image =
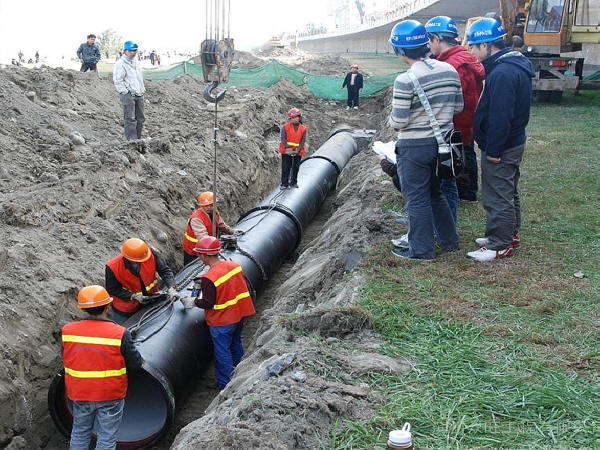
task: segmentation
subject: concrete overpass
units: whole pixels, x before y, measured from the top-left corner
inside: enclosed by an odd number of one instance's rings
[[[329,37],[315,38],[304,38],[298,41],[298,48],[314,53],[321,52],[329,52],[333,53],[348,52],[390,53],[391,51],[388,41],[392,27],[400,20],[396,20],[386,24],[358,32]],[[498,0],[441,0],[406,18],[418,20],[424,23],[432,17],[439,15],[446,15],[455,19],[459,25],[459,29],[463,30],[467,20],[471,17],[482,16],[488,12],[497,11],[499,7]]]

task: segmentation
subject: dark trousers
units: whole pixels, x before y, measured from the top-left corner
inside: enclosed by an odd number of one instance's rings
[[[457,250],[459,243],[459,238],[451,211],[447,201],[440,191],[440,183],[435,174],[437,162],[438,147],[435,139],[414,139],[397,141],[396,150],[402,193],[406,200],[409,219],[409,228],[408,237],[411,258],[431,259],[435,257],[434,244],[434,230],[437,230],[439,245],[448,250]]]
[[[359,105],[359,89],[354,86],[347,85],[348,97],[347,103],[348,107],[360,106]]]
[[[281,186],[287,187],[297,184],[297,177],[301,160],[301,156],[297,155],[290,155],[282,154],[282,167]]]
[[[194,255],[190,255],[183,251],[183,255],[184,259],[183,261],[185,266],[191,262],[196,260],[198,258]]]
[[[489,241],[487,248],[491,250],[505,250],[512,242],[514,236],[521,224],[520,196],[518,190],[518,184],[520,176],[520,165],[525,148],[525,144],[516,147],[504,150],[501,156],[501,162],[496,164],[487,160],[486,153],[482,151],[482,201],[486,214],[486,224],[485,235]]]
[[[97,69],[97,63],[85,62],[83,62],[81,68],[80,67],[80,72],[85,72],[88,70],[92,71],[96,71]]]
[[[130,93],[120,94],[120,98],[122,106],[123,112],[124,128],[125,136],[128,141],[141,138],[143,127],[145,121],[144,106],[144,96],[136,96]]]
[[[465,160],[466,166],[466,173],[461,174],[457,180],[459,198],[466,200],[470,200],[474,201],[477,200],[478,182],[478,170],[477,157],[473,146],[472,144],[464,147]]]

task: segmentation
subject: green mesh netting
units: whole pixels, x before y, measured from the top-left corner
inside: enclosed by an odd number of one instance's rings
[[[266,65],[250,69],[243,69],[239,68],[231,70],[229,81],[225,86],[238,86],[269,87],[284,78],[299,86],[306,85],[314,97],[331,100],[345,100],[347,95],[345,90],[340,90],[343,81],[343,77],[315,75],[300,71],[271,59]],[[153,69],[145,70],[144,75],[145,79],[156,81],[170,80],[185,74],[192,74],[199,77],[203,76],[201,66],[186,61],[172,66],[166,69]],[[364,86],[360,93],[361,97],[370,96],[393,84],[397,73],[387,75],[368,77],[364,77]]]

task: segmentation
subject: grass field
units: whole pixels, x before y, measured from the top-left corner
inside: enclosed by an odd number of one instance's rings
[[[434,262],[422,263],[400,260],[390,255],[391,244],[383,243],[361,266],[369,282],[363,293],[362,307],[374,314],[376,330],[386,342],[385,353],[409,357],[415,368],[403,376],[370,375],[364,378],[385,401],[369,422],[338,424],[338,432],[324,448],[384,448],[388,431],[400,427],[406,421],[412,424],[416,448],[600,448],[600,163],[600,93],[586,92],[579,96],[567,95],[561,105],[535,105],[528,130],[529,140],[521,170],[523,225],[521,231],[522,247],[515,258],[486,264],[469,261],[464,254],[475,248],[474,239],[482,235],[485,213],[479,204],[460,205],[461,252],[440,254]],[[400,199],[387,206],[400,210],[402,203]],[[574,277],[580,271],[584,278]]]

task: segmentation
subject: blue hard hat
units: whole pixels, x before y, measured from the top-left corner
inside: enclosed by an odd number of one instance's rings
[[[467,44],[471,45],[492,42],[499,40],[507,35],[506,30],[500,22],[492,18],[483,18],[474,22],[468,29],[466,34],[467,40]]]
[[[425,25],[427,32],[430,33],[440,35],[447,35],[456,38],[458,35],[458,28],[456,22],[451,18],[447,16],[437,16],[430,19]]]
[[[124,44],[124,50],[135,51],[139,50],[138,49],[138,45],[132,41],[126,41]]]
[[[429,43],[427,31],[421,23],[415,20],[405,20],[396,24],[392,29],[389,42],[394,48],[415,48],[420,47]]]

